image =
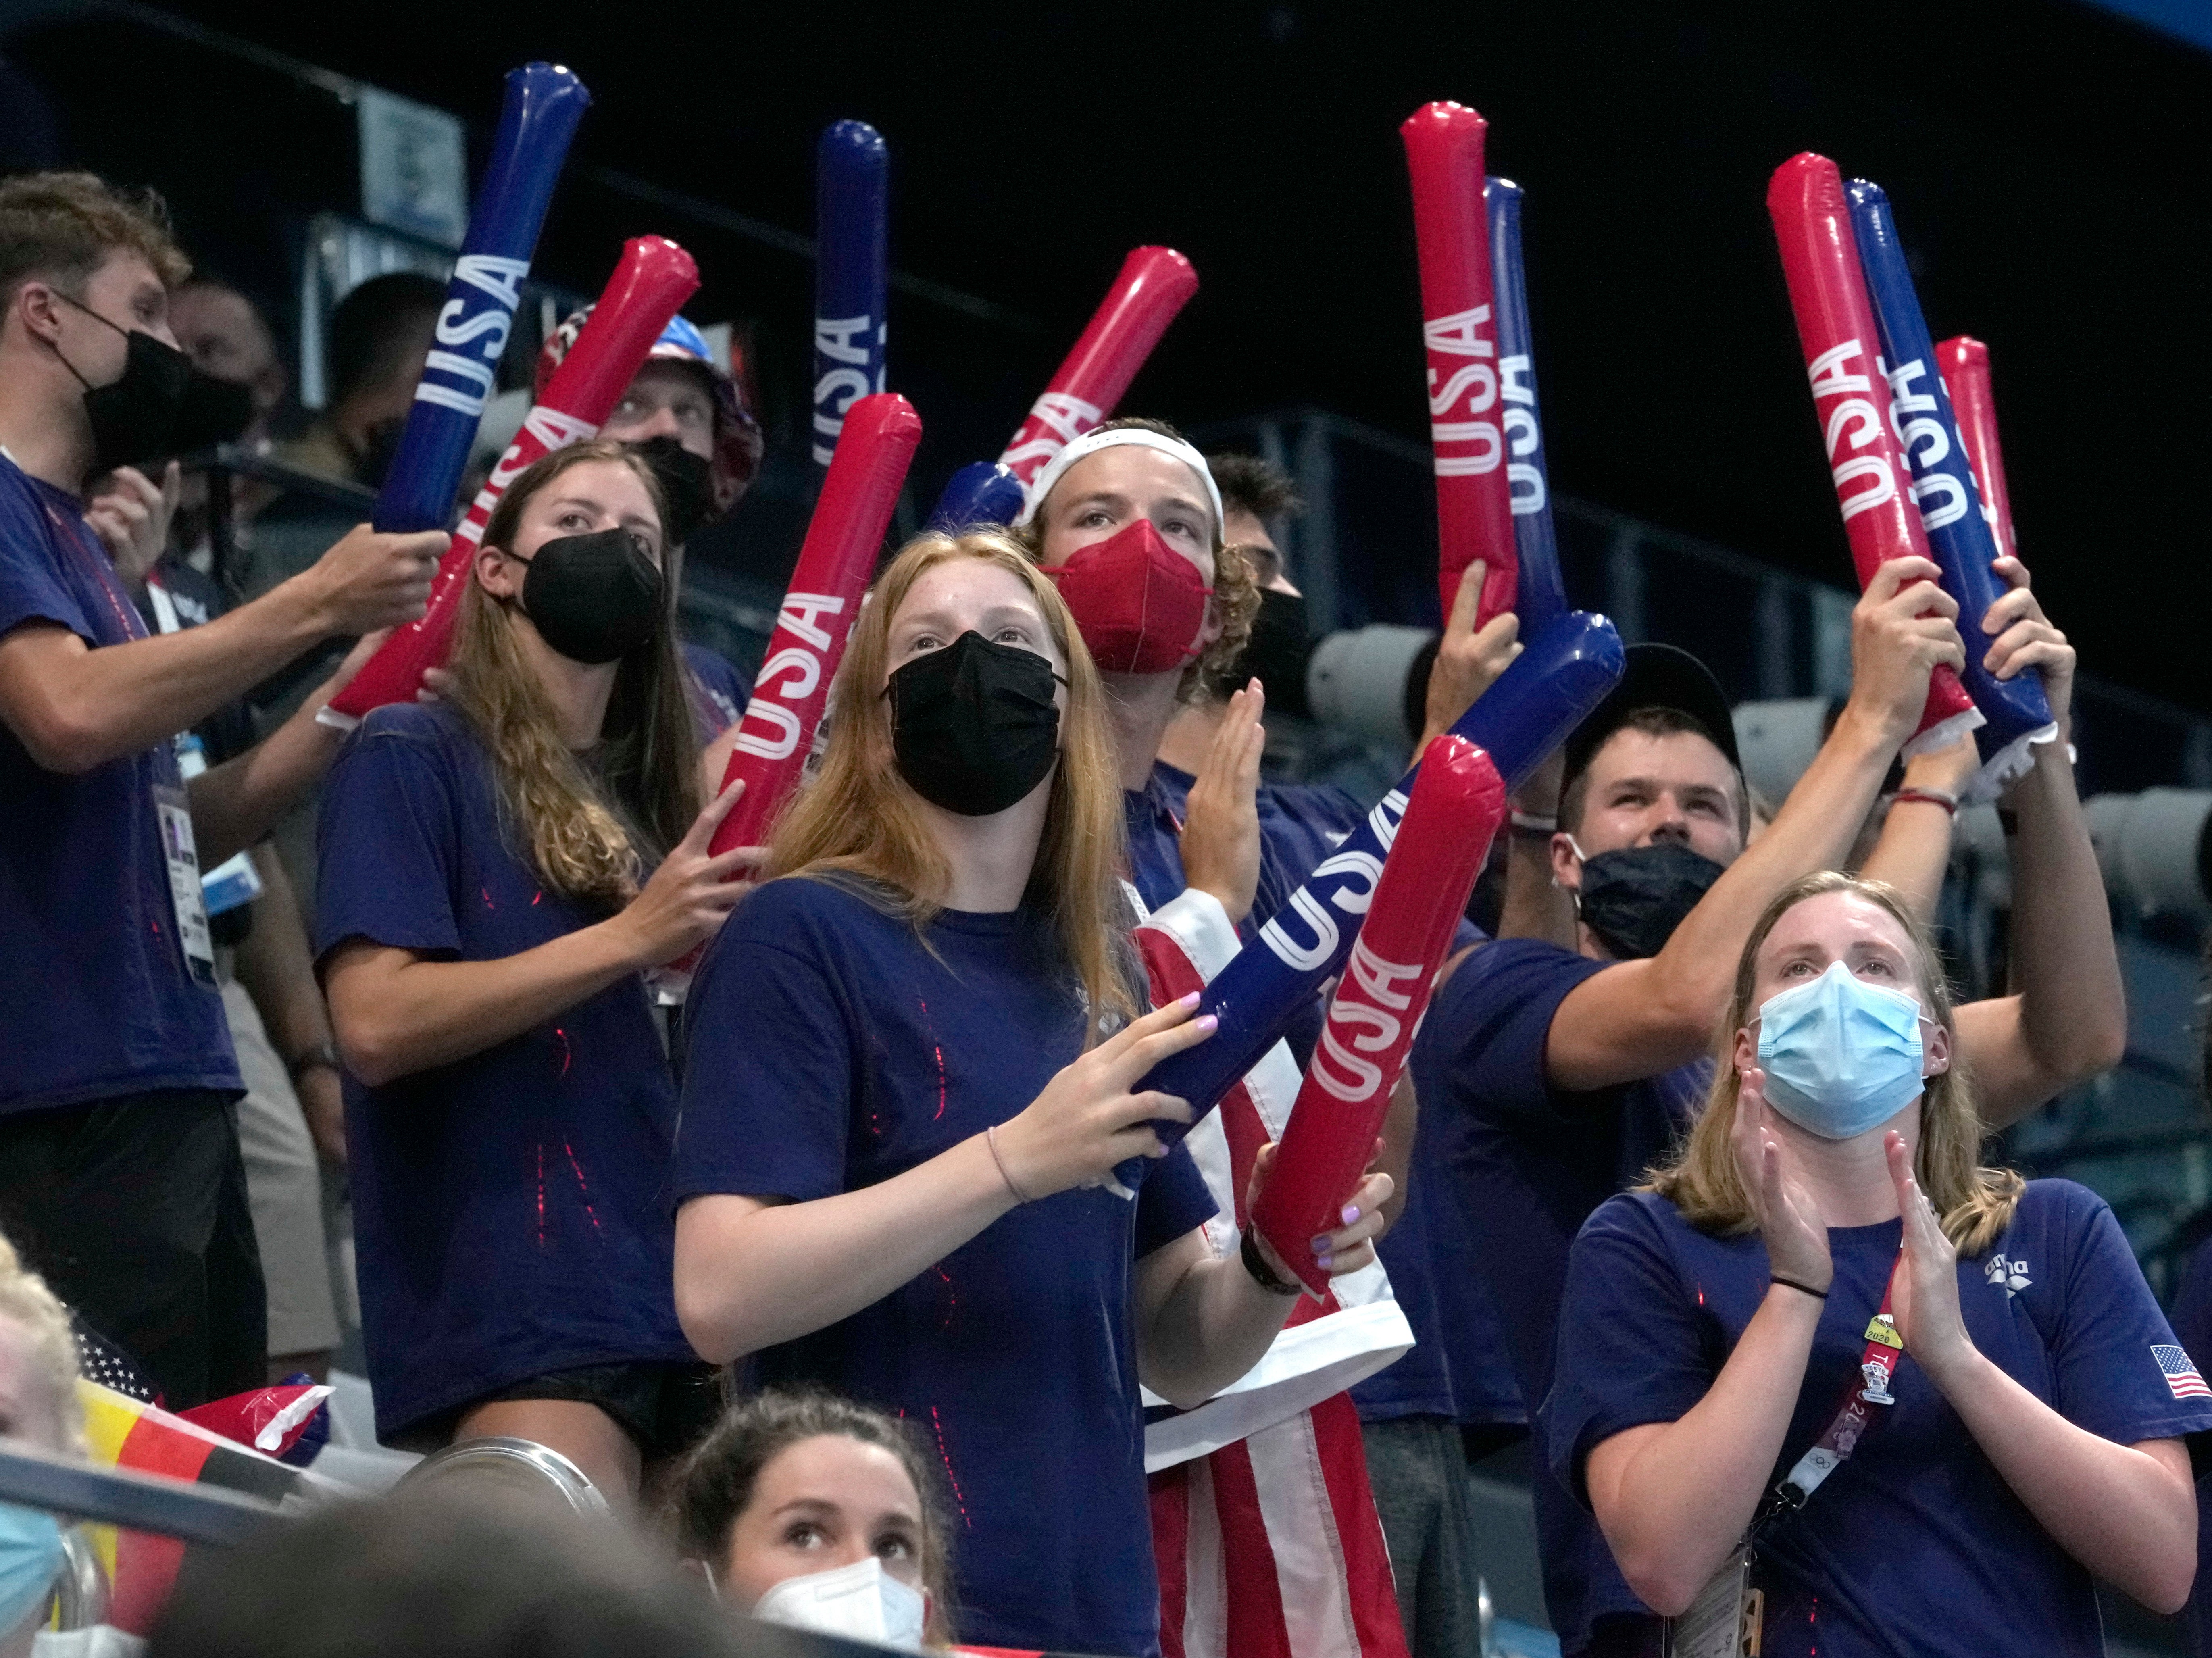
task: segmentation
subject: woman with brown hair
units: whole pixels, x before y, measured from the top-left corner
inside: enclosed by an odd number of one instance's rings
[[[2163,1612],[2181,1605],[2195,1568],[2196,1513],[2185,1437],[2212,1427],[2212,1392],[2173,1339],[2108,1207],[2081,1186],[1978,1166],[1980,1126],[1939,963],[1923,932],[1887,887],[1823,872],[1779,893],[1749,934],[1737,972],[1715,1086],[1678,1160],[1596,1210],[1573,1245],[1546,1431],[1560,1479],[1589,1504],[1630,1585],[1674,1625],[1674,1651],[1735,1651],[1737,1634],[1776,1655],[2102,1652],[2093,1575]]]
[[[686,1459],[673,1490],[672,1517],[678,1549],[733,1612],[895,1647],[945,1647],[954,1637],[947,1619],[951,1536],[943,1476],[910,1424],[824,1391],[771,1389],[737,1402]]]
[[[1144,1017],[1122,904],[1117,781],[1097,673],[1054,586],[1003,533],[923,537],[890,565],[855,626],[835,691],[833,730],[819,776],[778,824],[764,884],[708,951],[693,986],[677,1169],[677,1307],[698,1351],[722,1362],[753,1354],[763,1382],[824,1385],[906,1418],[944,1465],[957,1518],[956,1612],[965,1637],[989,1645],[1141,1654],[1157,1650],[1160,1626],[1144,1482],[1139,1382],[1185,1405],[1209,1397],[1262,1355],[1295,1302],[1267,1284],[1284,1272],[1259,1242],[1217,1259],[1199,1229],[1214,1208],[1187,1151],[1163,1147],[1151,1122],[1191,1118],[1188,1102],[1133,1088],[1158,1060],[1211,1035],[1192,997]],[[1360,1219],[1313,1242],[1340,1273],[1367,1265],[1385,1180],[1357,1193]],[[1117,1163],[1141,1156],[1146,1173],[1133,1197],[1110,1184]]]
[[[491,518],[469,576],[441,701],[376,710],[346,748],[325,789],[320,829],[318,957],[348,1069],[348,1117],[364,1325],[381,1438],[415,1448],[493,1434],[529,1437],[568,1455],[618,1505],[638,1490],[642,1464],[682,1451],[713,1418],[719,1395],[678,1327],[668,1285],[673,1241],[663,1200],[678,1102],[663,1040],[640,974],[708,938],[744,892],[748,850],[709,859],[706,847],[731,796],[700,810],[696,738],[676,648],[656,488],[646,465],[623,446],[592,441],[545,457],[516,478]]]

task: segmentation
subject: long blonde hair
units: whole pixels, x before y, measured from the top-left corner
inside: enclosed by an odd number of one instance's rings
[[[662,623],[653,641],[622,658],[603,726],[603,789],[561,738],[553,706],[516,641],[514,608],[486,591],[471,572],[463,596],[447,671],[453,677],[451,700],[487,750],[496,779],[502,823],[549,886],[572,898],[618,907],[636,895],[644,861],[661,858],[687,831],[701,808],[697,759],[699,745],[675,634],[677,568],[664,552]],[[649,468],[623,445],[594,440],[544,456],[515,477],[486,525],[483,544],[510,550],[528,501],[570,469],[594,462],[626,465],[641,480],[659,513],[660,492]]]
[[[1911,943],[1923,1013],[1950,1035],[1950,1068],[1925,1079],[1915,1175],[1940,1218],[1944,1231],[1965,1256],[1983,1254],[2009,1224],[2025,1183],[2016,1171],[1980,1166],[1979,1151],[1984,1131],[1956,1034],[1952,997],[1929,936],[1889,885],[1832,871],[1805,875],[1777,896],[1759,918],[1743,948],[1729,1005],[1717,1036],[1717,1072],[1708,1098],[1674,1163],[1648,1171],[1646,1188],[1672,1200],[1686,1221],[1705,1231],[1736,1236],[1755,1230],[1753,1211],[1730,1143],[1741,1083],[1733,1059],[1736,1035],[1753,1017],[1757,956],[1773,927],[1788,910],[1813,897],[1836,892],[1850,893],[1880,908],[1898,922]]]
[[[81,1453],[83,1448],[83,1407],[76,1388],[80,1369],[68,1314],[40,1276],[25,1268],[10,1241],[0,1234],[0,1316],[21,1324],[27,1334],[34,1370],[53,1392],[63,1435],[63,1448]]]
[[[1235,668],[1247,645],[1261,604],[1259,580],[1243,547],[1225,544],[1225,525],[1213,524],[1211,537],[1215,568],[1212,603],[1223,629],[1219,635],[1184,670],[1177,689],[1178,701],[1190,701],[1206,686],[1224,679]],[[1010,533],[1031,560],[1042,565],[1046,527],[1042,502],[1030,521]],[[1099,430],[1139,429],[1184,442],[1182,434],[1169,422],[1150,417],[1124,416],[1104,422]]]
[[[919,798],[893,764],[891,714],[884,695],[891,622],[915,583],[927,572],[954,559],[974,558],[1008,571],[1026,586],[1067,667],[1067,702],[1060,721],[1061,750],[1051,780],[1048,809],[1023,902],[1049,920],[1086,1003],[1089,1042],[1098,1039],[1102,1017],[1135,1015],[1122,892],[1123,831],[1118,776],[1100,680],[1063,600],[1007,533],[989,529],[951,536],[928,533],[908,544],[885,569],[855,623],[831,695],[829,744],[817,775],[784,811],[773,830],[767,877],[848,873],[885,889],[889,907],[921,929],[937,914],[951,874],[918,809]]]

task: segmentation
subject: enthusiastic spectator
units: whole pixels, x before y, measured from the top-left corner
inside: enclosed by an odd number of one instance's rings
[[[188,389],[166,321],[167,288],[187,272],[155,203],[123,194],[88,174],[47,174],[0,182],[0,963],[23,989],[0,1061],[0,1217],[59,1296],[140,1362],[174,1406],[257,1385],[263,1380],[264,1297],[231,1108],[240,1085],[218,997],[198,874],[252,843],[331,760],[337,738],[302,714],[246,753],[185,782],[170,738],[321,640],[365,633],[421,614],[441,537],[349,532],[312,567],[263,598],[200,627],[147,638],[102,536],[145,536],[130,555],[149,563],[167,524],[89,524],[79,494],[95,473],[140,471],[172,446]]]
[[[2163,1613],[2180,1606],[2196,1569],[2197,1516],[2186,1440],[2212,1430],[2212,1397],[2157,1308],[2109,1207],[2079,1185],[1976,1166],[1983,1127],[1961,1058],[1966,1039],[1927,934],[1889,889],[1829,872],[1792,883],[1759,915],[1742,948],[1712,1091],[1685,1148],[1642,1188],[1607,1200],[1584,1226],[1571,1253],[1555,1384],[1542,1414],[1554,1474],[1592,1508],[1629,1582],[1653,1608],[1681,1619],[1692,1609],[1774,1658],[1833,1655],[2102,1654],[2094,1575]]]

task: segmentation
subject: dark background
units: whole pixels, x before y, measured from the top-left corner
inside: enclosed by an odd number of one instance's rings
[[[541,275],[593,291],[624,235],[665,230],[699,251],[708,284],[690,314],[755,324],[770,415],[788,442],[803,425],[811,270],[803,256],[641,206],[592,171],[614,167],[795,232],[811,231],[814,136],[841,116],[877,124],[893,149],[893,264],[987,304],[893,295],[890,382],[915,400],[930,432],[915,475],[925,501],[954,465],[996,453],[1132,245],[1167,241],[1192,256],[1204,285],[1123,405],[1193,425],[1278,407],[1315,404],[1414,439],[1425,437],[1413,243],[1397,123],[1426,99],[1456,97],[1491,119],[1490,167],[1526,185],[1529,286],[1553,488],[1837,583],[1850,571],[1763,206],[1767,174],[1796,150],[1816,149],[1890,191],[1935,337],[1971,331],[1990,343],[2022,548],[2052,612],[2102,677],[2212,709],[2199,637],[2212,587],[2201,491],[2212,327],[2200,228],[2212,212],[2212,57],[2069,0],[1917,6],[1579,4],[1398,8],[1367,3],[850,8],[810,5],[277,5],[264,1],[173,7],[206,24],[465,115],[481,156],[506,69],[535,56],[568,63],[594,94],[538,258]],[[51,94],[65,154],[173,194],[186,237],[249,282],[281,282],[284,212],[352,204],[352,117],[331,100],[130,22],[61,19],[17,33],[6,56]]]

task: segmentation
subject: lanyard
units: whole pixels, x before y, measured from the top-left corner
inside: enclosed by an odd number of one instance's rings
[[[1843,1402],[1825,1431],[1793,1466],[1753,1525],[1754,1531],[1780,1515],[1800,1509],[1821,1483],[1849,1458],[1875,1420],[1874,1407],[1895,1404],[1887,1387],[1902,1357],[1903,1341],[1893,1323],[1892,1307],[1896,1278],[1903,1265],[1902,1248],[1888,1278],[1879,1309],[1867,1327],[1860,1370],[1863,1385],[1847,1388]]]

